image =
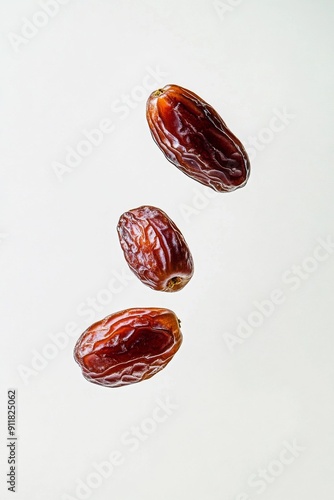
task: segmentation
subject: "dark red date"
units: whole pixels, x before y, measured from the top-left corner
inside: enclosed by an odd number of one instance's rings
[[[126,260],[130,268],[143,283],[155,290],[170,292],[178,291],[186,285],[193,275],[193,259],[187,244],[181,232],[167,214],[158,208],[150,206],[143,206],[124,213],[119,220],[117,228],[120,242]]]
[[[165,155],[167,159],[188,176],[207,186],[219,192],[227,192],[232,191],[245,185],[248,179],[250,171],[250,162],[243,145],[227,127],[220,115],[207,103],[193,92],[176,85],[168,85],[163,88],[153,92],[148,99],[146,116],[153,139]]]
[[[182,334],[180,330],[180,323],[174,312],[168,309],[156,308],[136,308],[125,310],[115,313],[92,325],[81,335],[74,348],[74,358],[80,366],[84,377],[89,381],[101,385],[111,387],[118,387],[142,381],[151,377],[164,368],[170,362],[182,343]]]

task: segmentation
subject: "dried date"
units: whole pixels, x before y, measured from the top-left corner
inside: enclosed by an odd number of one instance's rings
[[[182,343],[182,334],[180,330],[180,323],[174,312],[168,309],[156,308],[132,308],[115,313],[90,326],[79,338],[74,349],[74,358],[80,366],[84,377],[91,382],[108,387],[118,387],[142,381],[151,377],[164,368],[170,362]]]
[[[180,290],[189,282],[193,274],[193,259],[187,244],[182,234],[173,221],[161,209],[150,206],[142,206],[124,213],[120,218],[117,227],[120,242],[126,260],[130,268],[143,283],[155,290],[173,292]]]
[[[193,92],[176,85],[169,85],[155,91],[148,97],[146,115],[153,139],[165,155],[167,159],[188,176],[207,186],[219,192],[227,192],[232,191],[245,185],[248,179],[250,171],[250,164],[248,156],[242,144],[228,128],[218,113],[207,103]]]

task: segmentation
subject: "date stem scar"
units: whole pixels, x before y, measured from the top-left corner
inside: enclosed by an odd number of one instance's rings
[[[177,276],[172,278],[168,281],[167,286],[168,289],[172,289],[179,285],[181,282],[182,284],[182,278]]]
[[[164,93],[164,90],[162,89],[157,89],[157,90],[152,93],[152,94],[154,97],[158,97]]]

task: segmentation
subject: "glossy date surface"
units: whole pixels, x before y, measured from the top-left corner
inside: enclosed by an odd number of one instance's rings
[[[248,156],[242,144],[228,128],[218,113],[207,103],[193,92],[176,85],[167,85],[163,88],[154,91],[147,100],[146,116],[153,139],[165,155],[167,159],[188,176],[207,186],[219,192],[227,192],[232,191],[245,185],[248,179],[250,171],[250,164]]]
[[[182,289],[192,277],[194,269],[192,255],[182,234],[173,221],[160,208],[149,206],[142,206],[124,213],[120,218],[117,227],[120,242],[126,260],[130,268],[143,283],[155,290],[170,292],[174,292]]]
[[[74,358],[81,368],[84,377],[91,382],[108,387],[118,387],[142,381],[151,377],[161,370],[170,362],[182,343],[182,334],[180,330],[180,322],[173,311],[161,308],[132,308],[115,313],[93,324],[79,337],[74,349]]]

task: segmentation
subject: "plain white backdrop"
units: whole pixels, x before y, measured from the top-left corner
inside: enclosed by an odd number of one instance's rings
[[[18,390],[17,500],[115,499],[120,500],[255,500],[332,499],[334,494],[333,307],[334,234],[333,219],[333,65],[332,58],[334,9],[331,0],[247,0],[140,0],[0,1],[1,34],[1,161],[0,230],[1,386],[0,497],[7,500],[15,495],[7,490],[7,389]],[[252,172],[247,186],[231,194],[217,194],[185,176],[167,161],[151,139],[145,117],[145,105],[149,92],[171,82],[193,90],[216,108],[233,132],[243,141],[252,159]],[[77,338],[91,323],[113,312],[133,306],[169,307],[182,321],[183,345],[167,368],[148,381],[115,390],[96,386],[85,381],[71,354]],[[122,212],[143,204],[153,204],[166,211],[184,233],[195,260],[195,276],[183,291],[171,295],[152,291],[130,275],[118,243],[116,224]]]

